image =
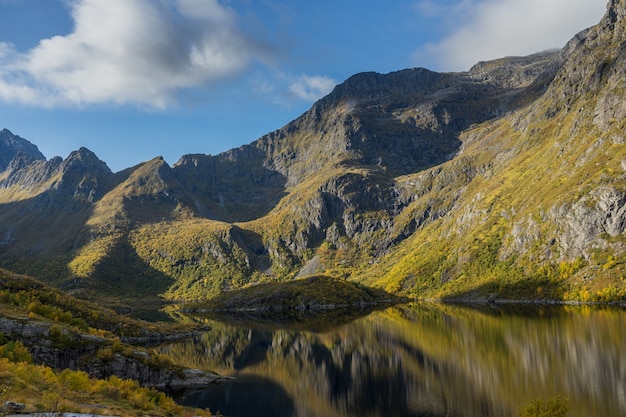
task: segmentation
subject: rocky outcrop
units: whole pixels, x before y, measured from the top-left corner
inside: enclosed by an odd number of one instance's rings
[[[579,257],[590,259],[593,249],[605,248],[609,245],[608,240],[623,234],[626,230],[626,194],[611,187],[599,187],[570,207],[555,207],[550,213],[553,221],[559,226],[560,231],[557,237],[563,259],[569,260]],[[625,248],[620,248],[620,253]]]
[[[92,377],[104,379],[114,375],[124,379],[131,379],[139,382],[142,386],[146,386],[170,390],[184,388],[192,388],[205,387],[209,385],[218,383],[224,379],[218,375],[196,369],[187,369],[172,367],[150,365],[146,363],[151,357],[147,352],[137,352],[134,357],[115,353],[112,357],[105,360],[93,360],[83,366]]]
[[[11,339],[19,340],[27,347],[35,362],[57,369],[68,369],[86,371],[90,376],[103,379],[114,375],[124,379],[134,379],[142,385],[162,389],[172,389],[200,387],[219,382],[222,378],[215,374],[194,369],[186,369],[166,363],[161,363],[155,360],[148,351],[126,345],[115,346],[111,340],[87,334],[80,333],[47,323],[29,319],[20,319],[8,317],[0,317],[0,333]],[[173,339],[156,334],[152,339],[162,341]],[[147,337],[143,337],[140,341],[145,342]]]

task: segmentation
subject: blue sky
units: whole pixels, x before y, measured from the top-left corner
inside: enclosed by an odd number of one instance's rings
[[[0,0],[0,126],[35,143],[47,157],[64,156],[84,145],[117,171],[161,155],[172,165],[185,153],[216,154],[251,142],[296,118],[336,85],[357,72],[370,71],[383,73],[413,67],[424,67],[439,71],[462,71],[479,61],[510,55],[524,55],[562,46],[577,32],[598,22],[606,9],[606,0],[391,0],[385,1],[317,0]]]

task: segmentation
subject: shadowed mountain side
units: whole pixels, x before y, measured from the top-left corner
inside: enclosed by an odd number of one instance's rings
[[[243,222],[263,217],[271,210],[286,193],[285,188],[286,180],[279,172],[266,168],[264,163],[265,157],[259,149],[249,146],[232,150],[216,156],[195,154],[183,156],[172,168],[173,173],[180,183],[193,199],[194,207],[201,216],[209,219],[230,222]]]
[[[72,279],[61,283],[60,287],[67,291],[87,291],[87,293],[96,292],[98,297],[113,301],[122,300],[137,308],[137,297],[145,301],[151,301],[150,297],[163,293],[175,283],[173,278],[153,268],[140,258],[135,250],[126,238],[119,238],[108,250],[104,256],[100,257],[93,266],[93,270],[89,275],[86,282],[80,279]],[[134,303],[129,300],[135,299]]]
[[[53,191],[48,191],[35,197],[15,202],[0,204],[0,245],[4,248],[3,252],[11,251],[29,253],[51,253],[71,250],[74,243],[73,238],[91,215],[92,207],[60,195]],[[18,220],[13,216],[16,211],[21,214]],[[63,206],[63,210],[59,213],[58,206]]]
[[[543,277],[544,278],[530,279],[512,284],[506,284],[498,280],[484,284],[468,290],[452,292],[445,296],[442,300],[449,303],[462,302],[474,303],[476,302],[487,303],[496,303],[500,300],[506,302],[516,301],[541,303],[543,300],[547,302],[562,300],[569,289],[565,283],[560,282]]]
[[[76,237],[91,214],[91,207],[72,201],[63,202],[64,210],[60,212],[54,208],[41,209],[52,201],[54,206],[61,203],[50,192],[31,199],[10,203],[0,204],[0,263],[9,269],[36,276],[44,280],[57,283],[61,280],[71,275],[68,265],[76,243]],[[22,213],[18,220],[14,217],[14,213]]]

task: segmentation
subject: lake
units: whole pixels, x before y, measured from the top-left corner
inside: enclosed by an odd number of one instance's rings
[[[432,304],[409,304],[372,312],[364,316],[358,312],[328,312],[322,316],[282,319],[277,323],[253,317],[220,318],[196,317],[192,318],[209,325],[212,329],[191,339],[157,347],[158,351],[185,366],[215,371],[236,379],[215,386],[176,394],[177,401],[233,417],[292,416],[427,416],[438,417],[517,416],[519,408],[533,401],[559,398],[569,403],[571,417],[584,416],[622,417],[626,415],[626,311],[617,308],[580,306],[545,307],[516,305],[468,307]]]

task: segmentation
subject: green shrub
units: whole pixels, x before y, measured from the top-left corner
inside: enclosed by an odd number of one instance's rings
[[[558,396],[545,400],[536,400],[523,407],[518,410],[518,417],[565,417],[569,411],[569,403],[567,399]]]
[[[10,341],[0,347],[0,357],[5,358],[15,363],[25,362],[28,363],[33,363],[32,356],[28,350],[21,342]]]

